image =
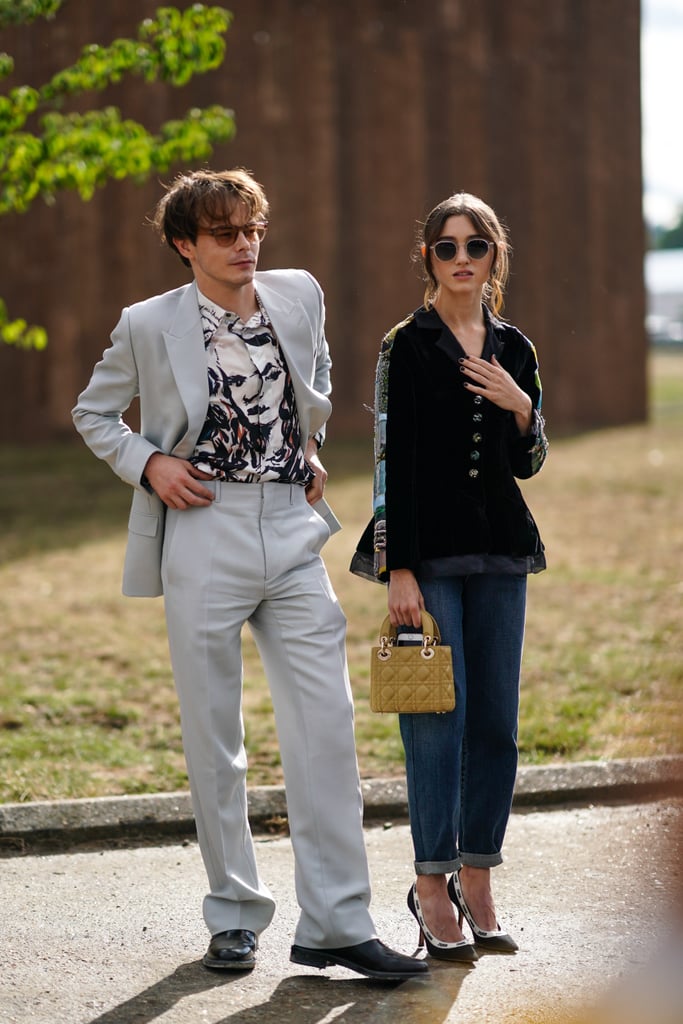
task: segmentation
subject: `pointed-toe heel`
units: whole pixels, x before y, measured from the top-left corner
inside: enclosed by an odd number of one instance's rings
[[[494,952],[513,953],[519,949],[518,945],[510,935],[502,932],[499,924],[496,930],[488,931],[482,929],[476,924],[464,898],[458,872],[455,872],[448,881],[448,893],[451,900],[458,910],[461,923],[463,916],[467,921],[474,937],[474,946]]]
[[[431,933],[424,919],[415,883],[408,892],[407,903],[409,909],[417,921],[420,931],[419,935],[420,947],[426,947],[430,957],[453,962],[472,963],[479,959],[474,946],[465,939],[455,942],[447,942],[438,938]]]

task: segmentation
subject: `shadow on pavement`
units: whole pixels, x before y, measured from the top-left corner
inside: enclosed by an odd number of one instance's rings
[[[221,986],[238,978],[237,974],[226,977],[216,972],[211,972],[202,967],[201,960],[181,965],[171,974],[117,1006],[94,1018],[90,1024],[136,1024],[146,1024],[153,1021],[171,1008],[183,998],[194,996]]]
[[[215,1023],[220,1024],[315,1024],[328,1019],[340,1024],[396,1024],[440,1024],[445,1021],[471,968],[430,963],[431,973],[428,979],[394,983],[384,983],[368,979],[335,980],[325,976],[302,976],[285,978],[275,988],[266,1002],[231,1012]],[[197,961],[180,966],[170,975],[114,1008],[92,1019],[91,1024],[151,1024],[181,1000],[191,1000],[194,1011],[198,1011],[202,993],[222,987],[226,989],[226,999],[230,999],[230,985],[245,978],[243,971],[233,974],[208,971]]]

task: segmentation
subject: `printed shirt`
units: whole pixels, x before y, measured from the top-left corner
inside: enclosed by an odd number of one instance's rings
[[[208,366],[209,402],[206,419],[190,460],[197,468],[224,480],[248,483],[266,481],[306,484],[313,478],[313,472],[305,461],[291,376],[267,314],[257,295],[259,309],[245,324],[237,314],[225,310],[208,299],[197,289]]]

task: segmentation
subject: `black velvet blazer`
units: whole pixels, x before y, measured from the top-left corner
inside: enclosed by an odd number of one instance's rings
[[[409,568],[419,576],[468,574],[474,572],[538,572],[545,568],[544,550],[539,532],[515,479],[532,477],[542,466],[547,450],[541,414],[541,388],[534,346],[518,329],[495,318],[485,307],[487,333],[483,357],[490,359],[493,353],[531,399],[534,411],[530,436],[521,436],[513,414],[468,391],[458,360],[466,353],[435,311],[422,307],[386,337],[380,357],[376,401],[386,405],[386,446],[375,438],[379,469],[375,489],[375,516],[362,537],[350,570],[366,577],[386,579],[386,572],[377,569],[377,549],[385,545],[386,570]],[[381,376],[387,393],[381,395]]]

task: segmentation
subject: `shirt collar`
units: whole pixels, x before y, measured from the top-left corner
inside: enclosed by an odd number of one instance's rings
[[[495,316],[486,305],[482,303],[482,308],[486,329],[487,339],[490,339],[494,353],[498,356],[504,345],[504,339],[505,323]],[[433,330],[441,332],[444,327],[443,322],[434,307],[421,306],[414,314],[415,323],[419,328]]]
[[[211,312],[215,315],[217,321],[220,321],[224,316],[230,312],[214,301],[205,296],[201,291],[197,285],[196,288],[199,307]]]
[[[199,307],[213,313],[218,324],[226,316],[235,316],[234,312],[223,307],[203,294],[195,282],[196,289]],[[255,297],[261,315],[265,322],[270,322],[267,314],[257,290],[255,290]]]

